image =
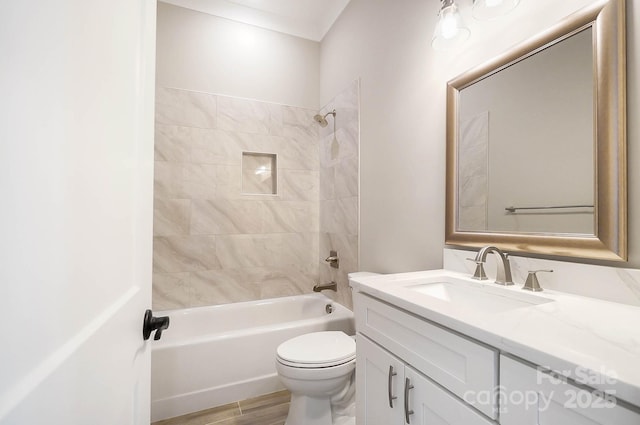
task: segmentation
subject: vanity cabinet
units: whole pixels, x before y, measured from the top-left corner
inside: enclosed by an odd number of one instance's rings
[[[501,400],[500,425],[640,425],[640,414],[621,404],[612,397],[586,388],[581,388],[507,356],[501,356],[500,364]]]
[[[489,423],[476,409],[491,419],[497,419],[497,400],[493,397],[483,402],[474,396],[471,405],[462,401],[467,394],[489,393],[497,384],[498,353],[494,349],[466,338],[365,294],[356,292],[354,299],[357,335],[357,392],[359,413],[357,418],[370,418],[363,423],[371,425],[399,423],[403,419],[405,386],[411,384],[414,388],[405,390],[410,396],[408,409],[414,411],[412,423],[421,423],[423,416],[436,415],[441,418],[448,418],[450,424],[480,424]]]
[[[476,425],[640,425],[640,409],[584,386],[574,384],[542,370],[531,364],[504,354],[495,348],[362,292],[356,291],[353,296],[357,335],[356,406],[358,425],[445,424]],[[447,317],[442,315],[442,323],[447,324]]]
[[[489,425],[493,423],[410,366],[363,335],[357,334],[357,359],[356,378],[357,416],[359,425],[445,424],[458,425]]]

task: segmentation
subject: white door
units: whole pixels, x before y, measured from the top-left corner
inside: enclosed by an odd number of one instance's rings
[[[54,424],[149,424],[149,348],[141,336],[144,310],[150,307],[152,220],[153,102],[155,39],[155,0],[0,0],[0,421],[1,425]]]

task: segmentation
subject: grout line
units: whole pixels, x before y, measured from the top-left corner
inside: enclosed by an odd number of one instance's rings
[[[238,407],[239,413],[240,411],[240,416],[242,416],[244,414],[241,407],[239,400],[237,403],[236,401],[236,403]]]

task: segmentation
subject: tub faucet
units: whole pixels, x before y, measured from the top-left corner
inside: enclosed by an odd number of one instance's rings
[[[337,292],[337,284],[334,280],[332,282],[324,284],[318,284],[314,285],[313,290],[315,292],[319,292],[323,290],[332,290]]]
[[[497,273],[495,283],[501,285],[513,285],[510,263],[507,253],[503,253],[500,249],[494,246],[485,246],[479,250],[474,260],[480,269],[485,261],[488,254],[493,253],[498,257],[497,262]],[[481,278],[474,275],[474,278],[479,279]]]

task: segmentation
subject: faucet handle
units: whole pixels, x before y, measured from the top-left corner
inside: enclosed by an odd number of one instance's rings
[[[334,250],[330,250],[329,258],[328,256],[325,260],[325,262],[328,262],[331,267],[334,268],[339,268],[339,259],[337,253],[338,252]]]
[[[466,260],[476,263],[476,267],[473,275],[473,279],[482,280],[486,280],[488,279],[485,272],[484,267],[484,261],[471,258],[466,258]]]
[[[550,269],[544,269],[542,270],[536,270],[528,272],[528,276],[524,285],[521,289],[526,290],[537,292],[543,291],[543,289],[540,285],[536,273],[543,272],[554,272]]]

